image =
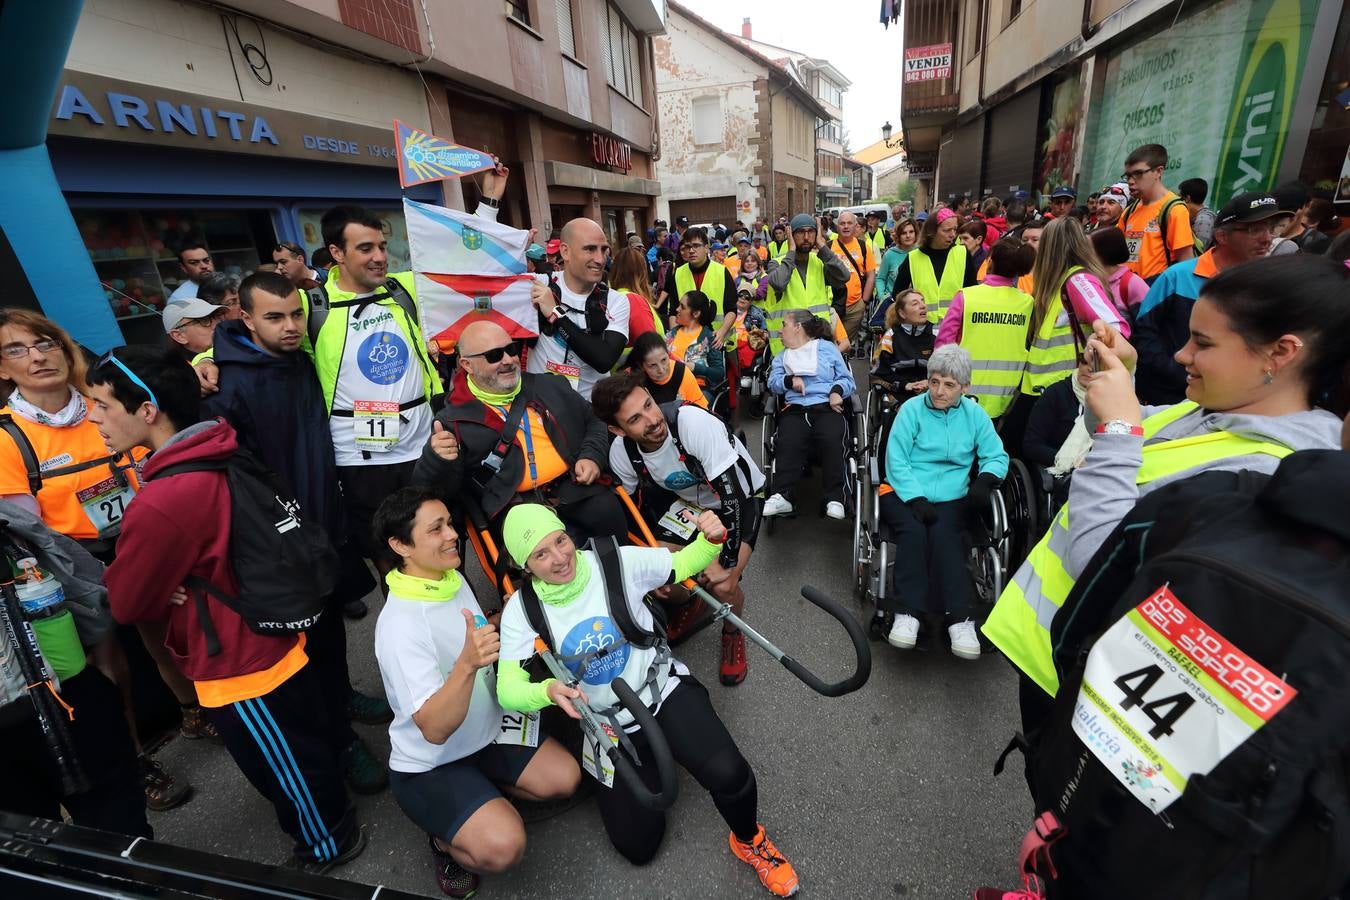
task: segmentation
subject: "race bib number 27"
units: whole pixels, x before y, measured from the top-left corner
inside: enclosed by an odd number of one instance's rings
[[[1075,708],[1073,727],[1076,734],[1128,791],[1156,814],[1178,800],[1192,774],[1206,774],[1276,715],[1297,695],[1297,691],[1206,624],[1180,602],[1165,585],[1116,622],[1092,647]]]

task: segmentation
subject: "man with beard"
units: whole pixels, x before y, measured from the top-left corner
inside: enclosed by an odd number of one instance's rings
[[[433,434],[416,466],[412,479],[435,490],[451,506],[475,501],[495,526],[508,507],[520,501],[550,504],[579,543],[591,537],[609,534],[626,543],[627,523],[617,497],[597,481],[609,450],[606,425],[594,416],[587,401],[562,376],[551,373],[523,373],[520,367],[521,343],[493,322],[474,322],[461,333],[458,346],[460,356],[446,404],[433,425]]]

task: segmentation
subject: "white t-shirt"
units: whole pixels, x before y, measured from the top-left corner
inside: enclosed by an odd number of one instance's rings
[[[765,478],[739,439],[728,435],[725,424],[712,414],[696,406],[682,406],[677,412],[680,440],[687,453],[700,462],[708,479],[715,479],[734,465],[736,476],[746,497],[763,487]],[[649,453],[639,447],[639,452],[652,478],[657,484],[688,502],[706,509],[720,509],[720,500],[706,483],[697,481],[680,458],[672,436],[670,434],[658,450]],[[626,450],[623,437],[615,437],[610,448],[610,468],[630,493],[637,490],[639,479]],[[738,456],[748,464],[752,482],[747,484],[744,472],[737,462]]]
[[[198,295],[198,284],[190,279],[187,279],[180,283],[178,287],[170,294],[169,299],[170,301],[182,299],[196,298]]]
[[[583,551],[590,564],[590,577],[580,597],[561,607],[541,603],[558,646],[554,648],[560,656],[574,655],[622,643],[623,637],[617,625],[609,616],[603,574],[594,552]],[[610,684],[620,674],[650,708],[650,693],[642,691],[649,666],[656,655],[655,649],[641,649],[625,643],[619,649],[602,658],[593,659],[581,674],[579,686],[596,710],[618,703]],[[638,628],[652,629],[653,616],[642,600],[648,592],[667,583],[673,568],[671,551],[664,548],[621,547],[619,554],[628,607]],[[506,604],[501,621],[501,659],[523,661],[534,656],[536,633],[530,626],[518,591]],[[679,680],[663,673],[660,695],[662,702],[675,688]],[[628,731],[633,719],[625,709],[618,713],[618,723]],[[689,669],[673,659],[675,675],[687,675]]]
[[[406,598],[391,592],[379,616],[375,632],[375,650],[386,695],[395,716],[388,729],[391,743],[390,769],[407,773],[423,772],[471,755],[490,744],[500,732],[502,711],[497,702],[492,667],[478,670],[465,719],[441,746],[427,741],[411,716],[443,686],[464,647],[465,622],[460,610],[467,609],[476,616],[483,615],[471,588],[465,581],[453,598],[446,600],[420,600]]]
[[[589,400],[594,385],[610,373],[598,371],[582,360],[569,348],[567,336],[559,329],[553,336],[541,335],[529,354],[526,371],[536,374],[551,372],[565,376],[581,396]],[[606,302],[607,330],[620,334],[626,342],[628,338],[630,302],[626,295],[611,288]],[[583,330],[586,326],[585,307],[588,294],[576,294],[567,287],[565,278],[559,276],[554,280],[561,290],[561,303],[567,308],[566,317]]]
[[[418,348],[411,346],[400,324],[402,314],[397,306],[372,303],[363,308],[358,318],[355,306],[334,310],[331,316],[348,316],[346,339],[334,392],[333,409],[353,410],[358,402],[392,403],[399,404],[425,397],[423,373]],[[396,464],[418,459],[431,434],[432,412],[427,402],[398,413],[371,418],[361,416],[332,416],[330,421],[336,464],[340,466]],[[390,437],[397,431],[397,438],[380,445],[389,449],[356,446],[357,429],[365,438]],[[376,291],[355,295],[358,299],[385,292],[383,286]],[[363,449],[370,452],[370,459],[364,458]]]

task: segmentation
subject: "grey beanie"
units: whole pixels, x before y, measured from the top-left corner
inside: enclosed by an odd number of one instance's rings
[[[793,217],[790,223],[790,230],[794,232],[805,229],[816,229],[818,226],[816,219],[810,215],[805,213],[799,213]]]

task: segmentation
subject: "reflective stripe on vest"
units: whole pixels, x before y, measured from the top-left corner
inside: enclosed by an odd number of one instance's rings
[[[982,631],[1014,665],[1052,696],[1058,692],[1058,682],[1051,641],[1051,624],[1074,586],[1075,578],[1068,572],[1065,562],[1070,542],[1069,507],[1066,503],[1043,539],[1036,545],[999,598]],[[1136,484],[1142,485],[1167,476],[1200,468],[1224,458],[1261,453],[1281,459],[1294,451],[1279,444],[1249,439],[1221,431],[1145,445]],[[1186,400],[1143,421],[1146,442],[1167,425],[1198,409],[1196,404]]]
[[[908,254],[912,287],[923,294],[928,306],[928,320],[933,324],[940,324],[945,315],[950,301],[963,286],[967,259],[965,246],[956,241],[949,250],[940,283],[936,275],[932,261],[922,249],[916,248]]]
[[[808,258],[807,272],[805,282],[794,262],[782,263],[792,267],[792,274],[781,298],[771,286],[765,303],[766,323],[772,351],[775,355],[782,352],[781,334],[785,312],[790,309],[804,309],[821,318],[828,318],[832,305],[832,295],[825,282],[824,264],[816,253],[812,253]]]
[[[1012,286],[977,285],[964,289],[961,345],[972,354],[972,382],[966,392],[993,418],[1000,416],[1008,409],[1019,390],[1028,355],[1026,340],[1035,300]]]
[[[1061,300],[1064,285],[1069,277],[1084,267],[1072,266],[1064,275],[1037,333],[1033,338],[1028,353],[1026,373],[1021,384],[1021,393],[1039,395],[1047,388],[1073,373],[1077,367],[1077,350],[1070,317]]]
[[[677,301],[690,291],[700,290],[714,303],[718,319],[721,319],[726,278],[726,269],[722,264],[710,260],[706,269],[700,286],[696,286],[690,264],[684,263],[675,270],[675,286],[679,296],[673,299]]]

